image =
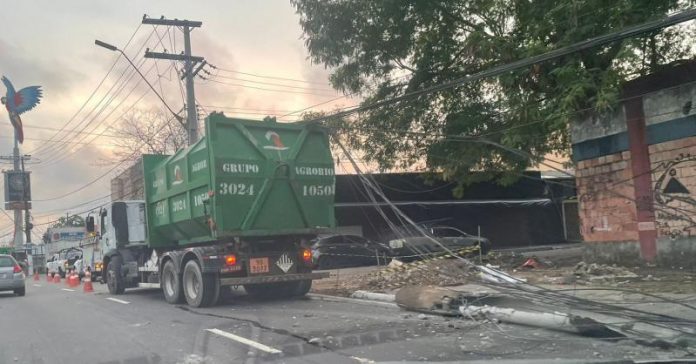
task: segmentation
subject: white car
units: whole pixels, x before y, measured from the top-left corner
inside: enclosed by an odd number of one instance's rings
[[[82,259],[82,251],[77,248],[69,248],[60,251],[49,258],[46,263],[47,272],[52,275],[55,274],[59,274],[61,278],[65,277],[67,271],[75,268],[75,262]]]

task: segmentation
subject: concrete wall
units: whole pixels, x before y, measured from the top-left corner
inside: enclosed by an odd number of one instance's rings
[[[626,103],[607,115],[579,118],[571,127],[579,202],[582,239],[586,242],[585,258],[589,261],[634,265],[645,263],[645,236],[639,237],[646,230],[655,231],[652,239],[657,248],[656,264],[671,267],[696,267],[696,62],[628,83],[629,96],[624,98],[641,99],[644,125],[626,117]],[[649,173],[652,184],[648,199],[636,199],[636,182],[644,173],[635,173],[630,150],[644,152],[646,148],[649,161]],[[645,136],[645,145],[635,145],[635,138],[631,139],[629,133],[638,124]],[[638,223],[638,209],[648,209],[653,216]]]

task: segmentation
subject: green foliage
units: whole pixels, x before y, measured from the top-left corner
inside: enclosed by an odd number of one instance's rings
[[[384,169],[424,166],[464,185],[487,177],[505,184],[514,181],[524,169],[535,165],[550,153],[567,154],[569,149],[568,122],[579,115],[605,112],[616,106],[621,82],[678,59],[693,55],[690,42],[692,27],[680,26],[657,33],[578,53],[442,92],[417,96],[391,105],[370,110],[344,121],[333,121],[352,147]],[[431,0],[427,1],[413,0],[292,0],[300,19],[311,60],[332,68],[331,82],[338,90],[361,94],[364,104],[398,96],[551,50],[657,18],[686,5],[676,0]],[[530,159],[475,140],[464,140],[455,136],[477,136],[531,154]],[[473,175],[470,171],[487,172]]]
[[[55,224],[51,226],[52,228],[69,227],[80,227],[85,226],[84,218],[78,215],[72,215],[68,217],[63,216],[58,219]]]

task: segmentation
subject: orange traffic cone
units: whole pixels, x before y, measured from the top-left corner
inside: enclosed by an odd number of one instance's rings
[[[71,287],[75,287],[80,285],[80,281],[78,273],[74,270],[73,269],[71,276],[71,278],[69,284]]]
[[[84,281],[83,290],[85,293],[94,292],[92,283],[90,270],[89,269],[85,272]]]
[[[65,284],[68,286],[70,286],[71,281],[72,271],[70,270],[68,270],[65,275]]]
[[[47,282],[51,282],[52,281],[52,277],[49,271],[47,270],[46,276],[46,280]]]
[[[53,279],[53,283],[58,283],[58,285],[61,281],[60,275],[57,271],[55,274],[54,272]]]
[[[39,281],[40,279],[38,271],[35,271],[33,278],[34,281]]]

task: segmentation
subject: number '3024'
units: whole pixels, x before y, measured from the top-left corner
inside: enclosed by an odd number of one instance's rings
[[[218,194],[223,195],[244,195],[253,196],[255,192],[254,184],[234,183],[223,183],[225,182],[221,183],[220,182]]]

